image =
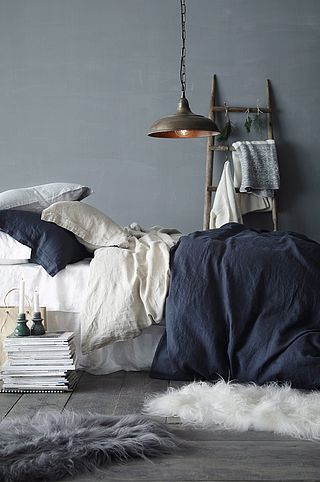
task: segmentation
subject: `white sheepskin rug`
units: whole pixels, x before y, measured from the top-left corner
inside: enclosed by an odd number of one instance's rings
[[[200,428],[223,429],[241,431],[253,430],[260,431],[271,431],[275,433],[304,439],[315,440],[320,440],[320,392],[303,392],[292,388],[288,385],[280,386],[274,383],[261,386],[218,381],[217,383],[197,382],[186,385],[179,389],[170,389],[164,394],[155,396],[147,400],[144,405],[144,412],[150,415],[166,417],[180,417],[182,423]]]

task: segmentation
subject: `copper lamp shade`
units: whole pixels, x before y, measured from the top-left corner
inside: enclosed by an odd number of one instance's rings
[[[153,123],[147,136],[163,138],[192,138],[213,136],[219,134],[219,130],[213,121],[208,118],[193,113],[190,109],[188,101],[185,97],[181,97],[175,114],[163,118]]]

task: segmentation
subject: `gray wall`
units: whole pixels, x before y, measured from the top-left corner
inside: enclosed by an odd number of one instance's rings
[[[202,218],[206,140],[163,140],[147,138],[146,132],[153,121],[175,111],[180,92],[178,77],[180,45],[179,0],[0,0],[0,161],[1,169],[0,190],[55,181],[71,181],[85,183],[93,187],[96,192],[88,201],[122,224],[135,220],[144,225],[158,224],[176,226],[185,232],[201,228]],[[187,92],[191,107],[197,113],[207,115],[212,72],[218,75],[220,100],[235,104],[255,104],[258,97],[263,104],[265,77],[271,78],[276,107],[275,130],[282,176],[282,188],[279,198],[280,228],[300,231],[320,240],[319,191],[320,164],[319,153],[319,111],[320,101],[319,70],[320,64],[319,43],[320,0],[188,0],[187,33]],[[244,118],[232,118],[241,124]]]

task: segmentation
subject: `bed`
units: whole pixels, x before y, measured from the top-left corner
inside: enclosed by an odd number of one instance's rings
[[[92,327],[87,322],[89,318],[92,325],[102,317],[92,311],[97,308],[95,288],[90,300],[87,296],[91,281],[100,284],[100,278],[94,275],[91,265],[95,253],[118,249],[129,249],[132,244],[139,245],[140,261],[144,243],[137,240],[146,234],[136,225],[126,231],[106,215],[82,201],[92,193],[92,189],[85,185],[70,183],[52,183],[43,185],[14,189],[0,193],[0,305],[4,303],[4,298],[10,289],[18,287],[22,276],[25,281],[27,297],[31,300],[35,289],[39,291],[41,305],[46,307],[47,315],[47,325],[49,330],[70,330],[75,332],[77,345],[76,358],[77,367],[95,374],[105,374],[120,370],[145,370],[150,368],[155,349],[164,329],[160,324],[167,287],[168,277],[168,268],[164,268],[162,296],[156,320],[159,324],[154,324],[146,311],[145,320],[139,319],[143,309],[137,315],[137,328],[135,335],[142,334],[135,338],[127,333],[112,339],[105,339],[101,346],[87,347],[85,356],[81,347],[81,325]],[[115,285],[119,285],[117,277],[113,280],[106,272],[103,280],[102,303]],[[154,243],[155,251],[159,245],[161,236],[171,243],[170,235],[163,233],[158,235]],[[17,294],[11,293],[7,301],[11,305],[17,305]],[[135,280],[137,287],[143,280],[143,274],[140,268]],[[109,315],[113,302],[112,295],[106,308]],[[165,247],[164,256],[168,265],[169,246]],[[92,336],[102,337],[97,329],[93,329]],[[125,306],[127,300],[120,298],[121,303]],[[90,301],[92,309],[85,311]],[[123,272],[123,279],[129,277]],[[135,249],[131,249],[133,259]],[[154,279],[159,280],[158,273]],[[115,317],[114,324],[119,321]]]
[[[78,369],[82,369],[94,374],[106,374],[121,370],[148,370],[151,365],[155,350],[164,330],[162,325],[153,325],[145,330],[139,337],[126,341],[117,343],[92,351],[86,355],[81,354],[80,343],[80,312],[87,288],[91,259],[86,259],[76,263],[68,265],[55,276],[51,277],[42,266],[32,263],[24,264],[0,265],[0,294],[1,306],[7,292],[12,288],[18,287],[20,279],[24,278],[26,285],[26,297],[32,300],[33,290],[38,287],[41,306],[45,306],[47,314],[47,327],[49,331],[63,330],[72,331],[76,334],[77,351],[76,356],[76,365]],[[13,293],[8,296],[8,304],[17,305],[17,294]]]
[[[218,229],[197,232],[184,236],[176,231],[155,227],[145,231],[137,224],[124,229],[92,206],[76,201],[58,201],[52,204],[51,197],[48,206],[36,213],[14,209],[0,210],[0,230],[31,249],[29,264],[0,265],[0,293],[2,297],[24,277],[31,297],[33,289],[38,288],[42,303],[47,309],[49,330],[74,330],[77,338],[77,367],[96,374],[110,373],[119,370],[142,370],[151,368],[151,377],[180,380],[216,380],[220,378],[263,384],[271,381],[288,382],[298,388],[320,388],[320,245],[300,234],[287,232],[255,230],[238,223],[229,223]],[[165,327],[160,324],[165,315]]]

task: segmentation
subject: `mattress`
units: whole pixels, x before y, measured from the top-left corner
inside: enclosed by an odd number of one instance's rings
[[[53,331],[59,330],[72,331],[76,334],[76,367],[94,374],[106,374],[121,370],[149,370],[156,348],[164,330],[164,326],[154,325],[144,330],[140,336],[131,340],[116,343],[96,350],[87,355],[82,355],[80,348],[80,312],[87,286],[90,266],[90,260],[84,260],[68,266],[52,278],[41,266],[32,263],[16,265],[0,265],[0,305],[4,307],[4,298],[10,289],[17,288],[22,277],[25,279],[26,296],[29,300],[33,300],[33,292],[37,287],[40,297],[40,306],[46,306],[48,330]],[[17,305],[18,299],[18,293],[13,292],[7,296],[7,305]]]
[[[0,304],[3,305],[4,298],[7,292],[12,288],[17,288],[22,277],[25,279],[25,293],[27,298],[32,300],[34,290],[38,288],[40,299],[40,306],[46,306],[48,311],[80,312],[84,293],[86,289],[89,272],[90,260],[88,259],[69,265],[52,278],[40,265],[31,263],[26,264],[4,265],[0,265]],[[18,300],[18,293],[12,293],[8,299],[9,304],[16,304]]]

